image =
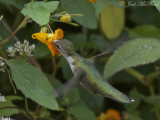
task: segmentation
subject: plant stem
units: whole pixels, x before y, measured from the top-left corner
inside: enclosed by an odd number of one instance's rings
[[[153,83],[153,80],[159,76],[160,76],[160,70],[156,71],[152,73],[150,73],[147,77],[148,84],[149,83]]]
[[[28,101],[26,95],[25,98],[25,108],[28,113],[29,110],[28,105]]]
[[[126,68],[125,71],[130,74],[136,78],[143,84],[147,86],[150,92],[151,96],[154,96],[155,94],[153,83],[153,81],[156,77],[160,75],[160,71],[156,71],[150,74],[146,77],[142,74],[131,68]],[[160,115],[158,110],[157,109],[155,113],[156,113],[157,120],[160,120]]]
[[[25,16],[25,17],[18,27],[17,27],[15,31],[13,32],[12,33],[9,37],[8,35],[8,38],[7,38],[0,43],[0,46],[4,45],[6,43],[19,31],[27,22],[26,21],[28,18],[28,16]]]
[[[10,82],[13,88],[15,95],[17,92],[13,82],[11,78],[10,72],[7,68],[6,66],[6,70],[8,74]]]
[[[5,21],[1,21],[2,23],[2,24],[7,31],[11,34],[12,34],[12,30],[11,29]],[[14,34],[13,37],[16,41],[20,41],[19,40]],[[17,22],[17,21],[16,20],[16,22]]]
[[[155,94],[155,92],[153,82],[155,79],[156,78],[159,76],[160,76],[160,71],[159,70],[152,73],[147,76],[147,84],[149,85],[147,85],[151,95],[152,96],[156,95]],[[157,119],[158,120],[160,120],[160,115],[159,110],[156,110],[155,112]]]
[[[139,80],[142,84],[146,85],[145,79],[144,81],[145,76],[137,71],[131,68],[126,68],[125,71],[133,76]]]
[[[0,22],[3,18],[3,15],[1,15],[0,20]]]
[[[51,25],[47,25],[47,26],[52,34],[53,34],[53,32],[50,26]]]
[[[151,85],[148,85],[148,88],[152,97],[153,95],[154,97],[155,93],[153,84],[149,84]],[[157,110],[155,111],[157,119],[158,120],[160,120],[160,117],[159,110]]]
[[[17,93],[16,88],[14,85],[13,81],[12,81],[10,72],[5,64],[5,70],[7,71],[9,78],[11,84],[13,88],[15,95]],[[6,59],[5,59],[0,56],[0,59],[4,61],[6,64]]]
[[[27,111],[23,110],[22,108],[11,106],[7,106],[3,107],[0,107],[0,110],[7,109],[17,109],[29,119],[31,119],[32,120],[33,118],[31,114]]]
[[[30,8],[32,8],[34,0],[31,0]]]

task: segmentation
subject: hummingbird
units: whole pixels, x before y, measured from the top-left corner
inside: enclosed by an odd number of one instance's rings
[[[84,58],[77,53],[76,52],[73,45],[70,41],[66,39],[61,39],[63,40],[55,40],[53,41],[56,47],[59,51],[65,58],[68,62],[75,78],[78,77],[79,79],[80,84],[91,93],[94,94],[100,95],[106,97],[111,98],[111,99],[124,104],[129,104],[133,102],[134,102],[134,100],[126,95],[119,91],[108,83],[102,75],[96,68],[93,62],[93,60]]]

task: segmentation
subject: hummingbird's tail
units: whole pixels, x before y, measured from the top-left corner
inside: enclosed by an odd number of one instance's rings
[[[106,96],[108,97],[115,101],[116,101],[123,104],[129,104],[135,101],[134,100],[134,99],[130,98],[132,97],[129,97],[126,95],[122,93],[124,95],[120,97],[123,97],[120,99],[117,97],[115,97],[111,96],[113,97]]]
[[[113,87],[108,83],[109,85],[110,92],[106,91],[108,92],[105,91],[105,93],[103,95],[112,99],[118,102],[125,104],[129,104],[135,101],[134,100],[134,99],[130,98],[132,97],[129,97],[123,93],[119,91]]]

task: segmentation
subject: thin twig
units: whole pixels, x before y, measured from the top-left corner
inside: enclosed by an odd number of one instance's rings
[[[4,45],[6,43],[19,31],[27,22],[26,20],[28,19],[28,16],[25,16],[25,17],[18,27],[17,27],[15,31],[14,31],[4,40],[0,43],[0,46]]]
[[[0,22],[3,18],[3,15],[1,15],[0,20]]]
[[[146,85],[146,82],[144,78],[145,78],[145,76],[137,71],[131,68],[126,68],[125,71],[133,76],[139,80],[142,84]]]
[[[155,92],[153,84],[149,84],[151,85],[148,85],[148,88],[152,97],[153,96],[155,95]],[[158,120],[160,120],[160,117],[159,110],[156,110],[155,112],[157,119]]]
[[[8,74],[10,82],[13,88],[15,94],[17,94],[16,87],[15,87],[13,82],[11,78],[10,72],[7,68],[6,66],[5,68]]]
[[[7,31],[11,34],[12,34],[12,31],[8,25],[3,21],[2,22],[1,20],[2,24]],[[16,41],[20,41],[19,40],[14,34],[13,37]]]
[[[17,93],[16,88],[14,85],[13,81],[12,81],[10,72],[5,64],[5,70],[7,71],[9,78],[11,84],[13,88],[15,95]],[[4,61],[5,62],[6,62],[6,58],[5,60],[4,58],[0,56],[0,59]]]
[[[156,71],[152,73],[151,72],[148,76],[147,74],[147,81],[152,84],[156,77],[157,78],[159,75],[160,77],[160,70],[159,70],[157,71]]]
[[[0,58],[1,60],[6,61],[6,59],[4,59],[4,58],[0,56]]]
[[[12,106],[8,106],[4,107],[0,107],[0,110],[5,109],[17,109],[21,112],[28,118],[33,119],[32,115],[27,111],[21,108]]]
[[[30,8],[32,9],[34,0],[31,0]]]
[[[26,111],[29,111],[28,102],[26,95],[25,97],[25,107]]]

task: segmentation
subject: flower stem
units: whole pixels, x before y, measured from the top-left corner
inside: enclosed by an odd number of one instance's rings
[[[11,78],[10,72],[7,68],[6,66],[6,70],[8,74],[10,82],[13,88],[15,95],[17,92],[13,82]]]
[[[17,27],[15,31],[13,32],[12,33],[9,37],[8,35],[8,38],[7,38],[1,42],[0,41],[0,46],[5,44],[6,43],[19,31],[27,22],[26,21],[28,18],[28,16],[25,16],[25,17],[18,27]]]
[[[25,98],[25,108],[28,113],[29,110],[28,105],[28,101],[26,95]]]
[[[153,84],[151,85],[149,85],[148,88],[152,97],[153,95],[154,97],[155,93]],[[160,120],[160,117],[159,110],[156,110],[155,112],[157,119],[158,120]]]
[[[142,84],[146,85],[145,79],[144,81],[145,76],[137,71],[131,68],[126,68],[125,71],[133,76],[139,80]]]
[[[22,109],[22,108],[11,106],[6,106],[4,107],[0,107],[0,110],[7,109],[16,109],[20,111],[20,113],[21,113],[27,117],[28,119],[32,120],[33,118],[31,114],[27,111]]]
[[[30,8],[32,8],[34,0],[31,0]]]
[[[3,18],[3,15],[1,15],[0,20],[0,22]]]
[[[155,79],[156,78],[159,76],[160,76],[160,70],[156,71],[152,73],[150,73],[147,77],[148,84],[149,83],[153,83],[153,82]]]
[[[153,82],[154,79],[160,75],[160,71],[156,71],[152,73],[145,77],[144,75],[131,68],[126,68],[125,71],[130,74],[136,78],[143,84],[147,86],[150,92],[151,96],[154,96],[155,94]],[[159,110],[157,110],[155,111],[157,119],[158,120],[160,120],[160,117]]]

